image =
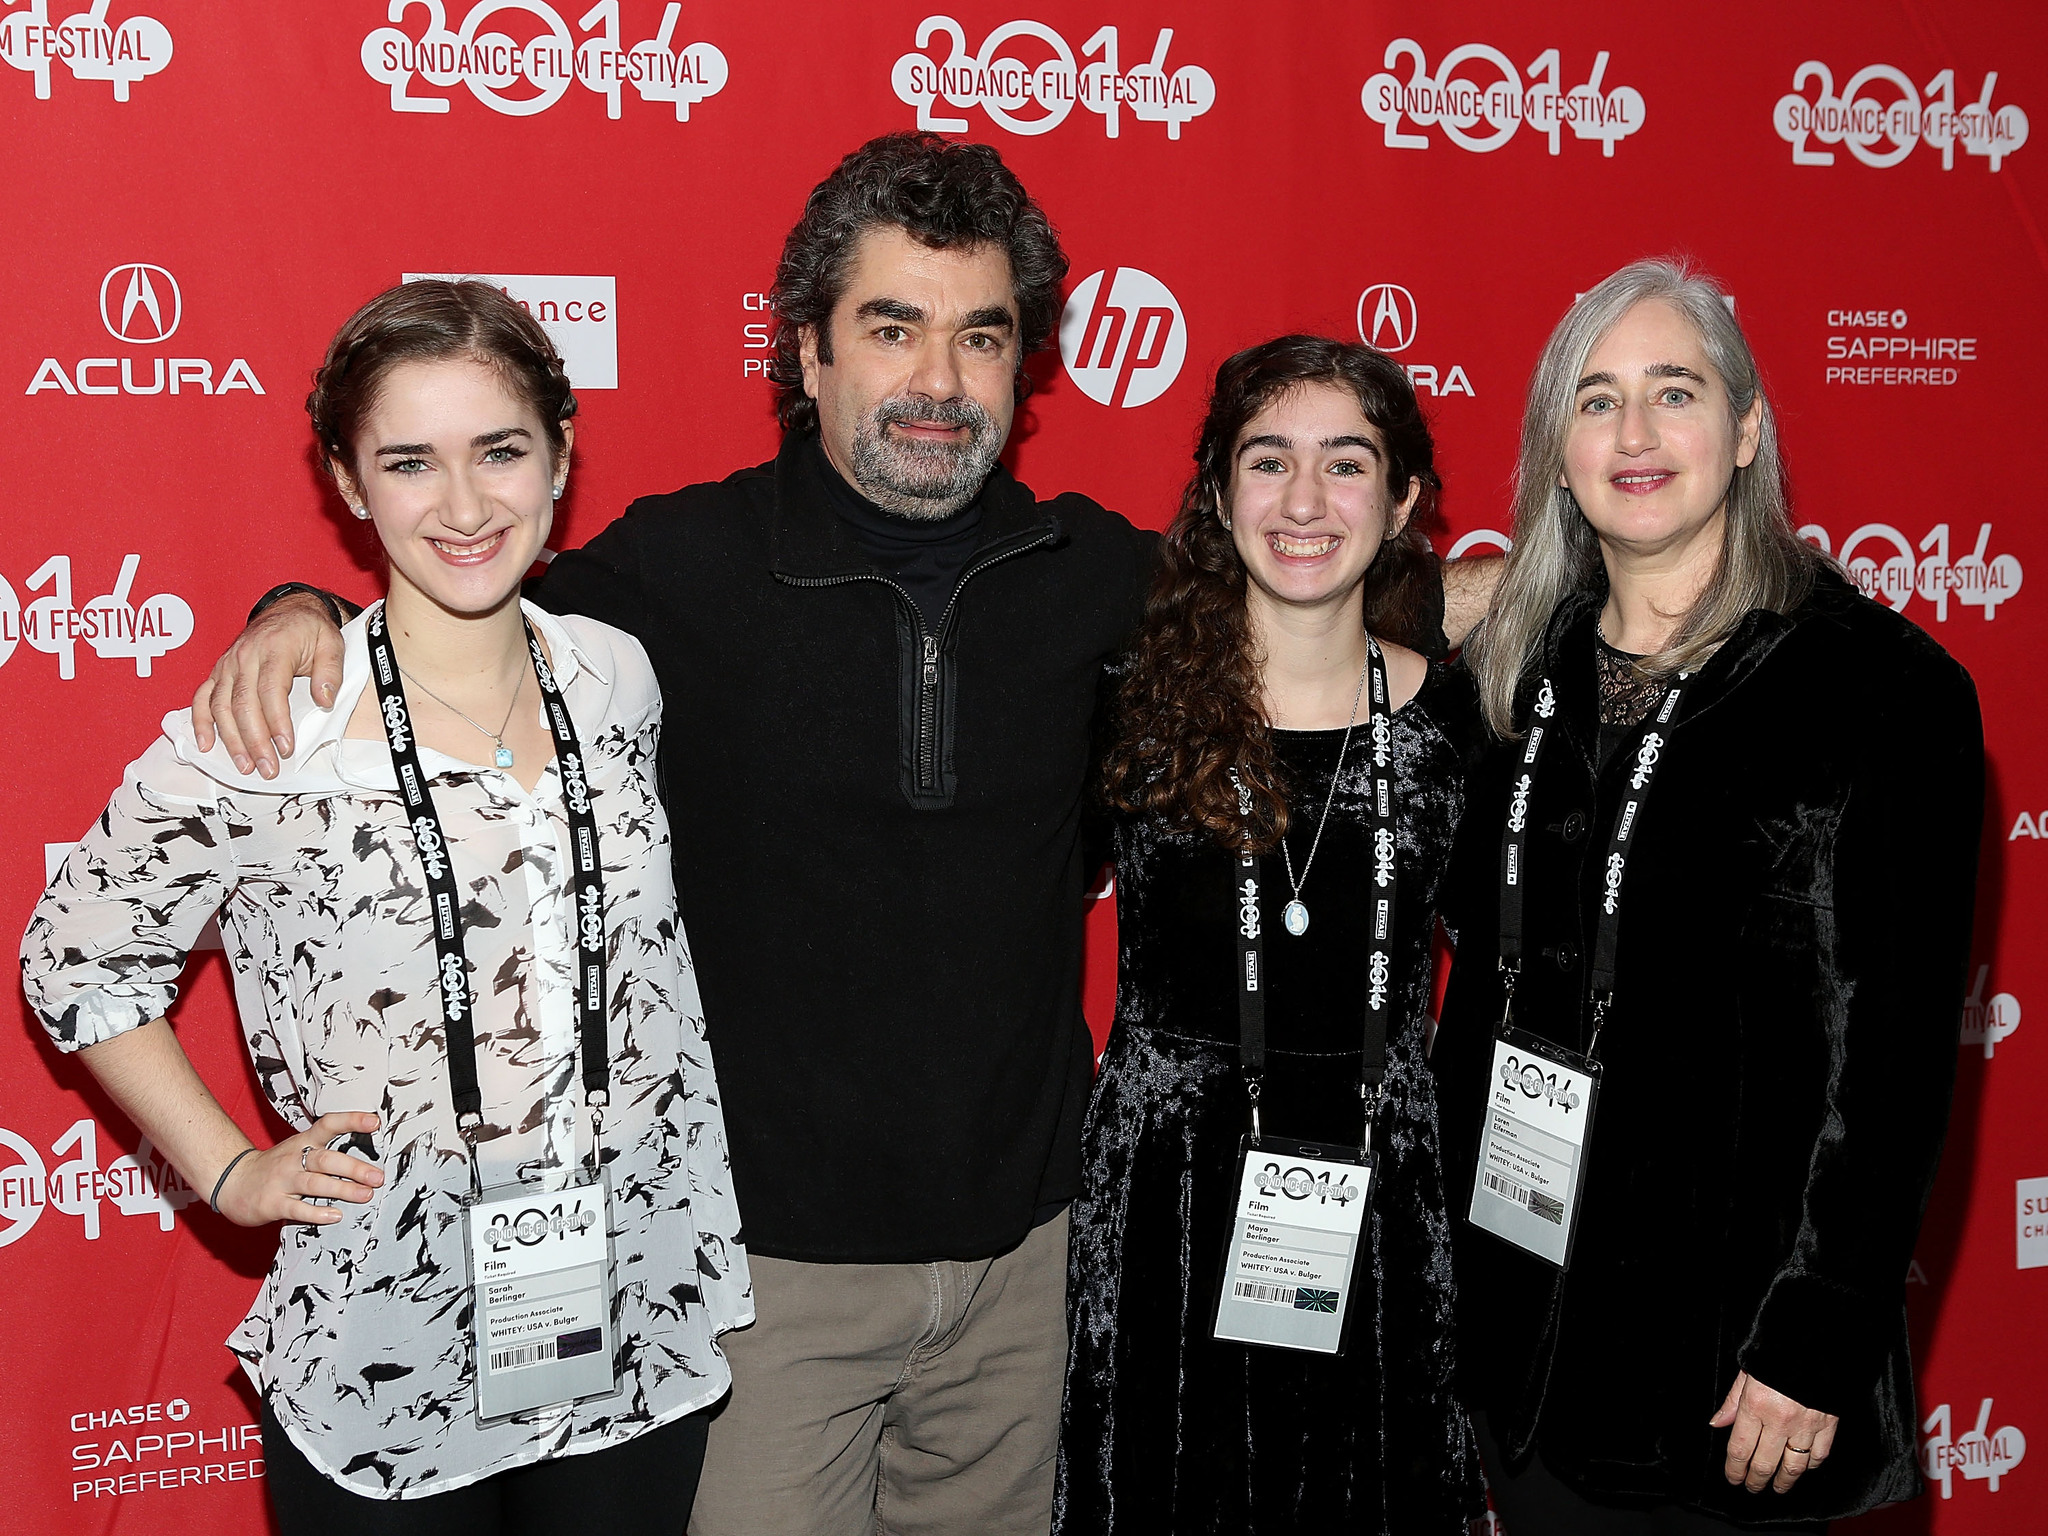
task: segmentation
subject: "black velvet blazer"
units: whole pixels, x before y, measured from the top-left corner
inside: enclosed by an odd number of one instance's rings
[[[1566,1275],[1466,1222],[1492,1038],[1504,1001],[1497,963],[1499,845],[1519,743],[1496,747],[1475,772],[1444,911],[1459,944],[1433,1057],[1454,1223],[1463,1387],[1517,1465],[1534,1445],[1564,1480],[1604,1503],[1674,1501],[1744,1522],[1842,1518],[1917,1493],[1914,1399],[1902,1289],[1945,1132],[1955,1069],[1983,795],[1982,725],[1971,679],[1922,629],[1860,595],[1830,568],[1792,615],[1753,612],[1688,686],[1637,831],[1623,886],[1615,1003],[1600,1041],[1605,1070],[1573,1267]],[[1594,626],[1602,594],[1583,592],[1559,606],[1544,647],[1560,710],[1529,801],[1525,971],[1515,999],[1518,1024],[1582,1050],[1590,1018],[1587,971],[1608,832],[1637,753],[1633,736],[1598,773]],[[1750,1494],[1721,1477],[1727,1433],[1708,1426],[1738,1370],[1842,1421],[1832,1457],[1785,1494]]]

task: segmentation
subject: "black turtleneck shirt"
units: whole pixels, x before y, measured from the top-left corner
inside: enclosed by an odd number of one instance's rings
[[[833,467],[819,440],[813,439],[813,450],[832,510],[853,531],[855,539],[878,573],[893,581],[910,596],[923,618],[926,631],[936,634],[961,576],[980,541],[983,508],[979,496],[965,508],[944,518],[921,519],[891,514],[867,500]]]

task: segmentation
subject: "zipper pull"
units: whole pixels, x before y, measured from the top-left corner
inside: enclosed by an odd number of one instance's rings
[[[927,634],[923,638],[923,683],[926,688],[934,688],[937,684],[938,642],[935,636]]]

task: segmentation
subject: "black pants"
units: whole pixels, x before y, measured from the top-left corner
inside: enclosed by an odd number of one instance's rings
[[[1761,1527],[1740,1525],[1671,1503],[1647,1508],[1612,1507],[1593,1503],[1558,1479],[1535,1453],[1521,1474],[1510,1473],[1484,1413],[1473,1415],[1481,1454],[1494,1505],[1508,1536],[1725,1536],[1762,1530],[1793,1536],[1826,1533],[1827,1523],[1800,1523]]]
[[[684,1536],[705,1451],[707,1414],[695,1412],[613,1448],[525,1465],[451,1491],[400,1501],[362,1496],[329,1480],[293,1445],[266,1405],[261,1419],[268,1488],[281,1536],[560,1536],[585,1530],[611,1536]]]

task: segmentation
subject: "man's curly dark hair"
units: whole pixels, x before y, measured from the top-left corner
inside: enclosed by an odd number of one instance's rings
[[[803,214],[786,239],[770,297],[778,328],[767,374],[778,389],[777,413],[785,431],[809,431],[817,426],[817,405],[804,391],[800,350],[801,327],[815,326],[820,361],[832,362],[829,326],[860,237],[870,229],[895,226],[934,250],[996,246],[1008,255],[1019,318],[1018,400],[1030,393],[1023,360],[1051,343],[1060,311],[1059,289],[1070,267],[1052,225],[993,147],[907,131],[877,137],[851,153],[809,196]]]

